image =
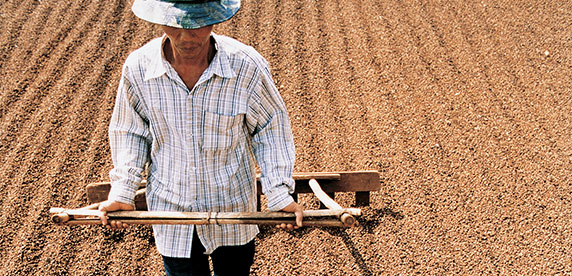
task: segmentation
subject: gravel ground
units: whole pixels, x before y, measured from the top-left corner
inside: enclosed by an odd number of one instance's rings
[[[570,1],[389,1],[245,0],[241,12],[233,19],[214,28],[217,33],[229,35],[255,47],[269,61],[275,81],[289,109],[297,150],[296,171],[379,170],[382,190],[372,194],[371,206],[364,208],[359,227],[349,229],[311,228],[290,232],[263,227],[258,239],[253,275],[469,275],[571,275],[572,176],[572,5]],[[80,207],[86,204],[85,184],[106,180],[112,164],[107,143],[107,129],[122,64],[128,53],[160,34],[159,29],[133,17],[128,0],[62,1],[8,0],[0,2],[0,221],[0,275],[161,275],[162,265],[149,227],[137,226],[116,233],[97,226],[56,227],[49,222],[49,207]],[[352,194],[337,194],[336,199],[342,206],[353,206]],[[299,200],[308,208],[317,208],[316,199],[305,195]]]

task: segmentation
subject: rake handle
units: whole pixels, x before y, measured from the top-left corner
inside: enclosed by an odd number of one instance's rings
[[[246,224],[269,225],[291,224],[295,224],[296,222],[292,220],[241,220],[237,219],[203,220],[198,220],[154,219],[109,219],[112,220],[117,220],[127,224],[133,225],[137,224],[144,225],[153,225],[164,224],[175,225],[173,224],[182,225],[187,225],[191,224],[196,225],[221,224]],[[328,219],[330,220],[303,221],[303,226],[341,227],[349,227],[354,225],[352,224],[349,225],[339,220],[333,219]],[[58,223],[58,225],[101,225],[101,220],[94,218],[90,218],[88,219],[72,219]]]

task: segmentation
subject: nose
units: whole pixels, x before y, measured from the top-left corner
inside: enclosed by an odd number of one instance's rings
[[[193,41],[197,36],[196,30],[192,29],[185,29],[180,32],[179,39],[182,41]]]

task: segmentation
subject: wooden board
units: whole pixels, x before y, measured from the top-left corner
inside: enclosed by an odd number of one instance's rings
[[[295,193],[312,193],[309,183],[309,179],[317,179],[321,187],[326,193],[345,192],[359,192],[363,195],[364,192],[376,191],[380,189],[379,173],[376,171],[346,171],[344,172],[302,172],[293,174],[293,178],[296,183]],[[110,189],[110,182],[100,182],[87,185],[87,195],[89,203],[95,203],[103,201],[107,199]],[[144,188],[146,183],[143,182],[135,198],[136,208],[140,210],[145,210],[146,208]],[[257,175],[257,191],[260,196],[262,189],[259,179]]]

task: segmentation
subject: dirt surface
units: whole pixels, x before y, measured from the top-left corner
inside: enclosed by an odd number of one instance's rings
[[[541,275],[572,274],[572,206],[572,39],[572,1],[476,1],[282,0],[245,0],[236,18],[215,28],[216,33],[229,35],[255,47],[270,62],[273,75],[290,112],[297,150],[296,171],[379,170],[382,190],[373,194],[371,206],[365,208],[360,227],[348,229],[310,228],[288,233],[264,227],[256,242],[257,250],[252,275],[373,275],[446,274]],[[96,226],[56,227],[49,222],[49,207],[80,207],[86,204],[85,184],[107,180],[111,164],[107,140],[107,130],[122,64],[128,53],[160,34],[158,28],[133,17],[128,0],[66,1],[8,0],[0,1],[0,275],[161,275],[162,265],[149,227],[137,226],[125,231],[112,232]],[[338,194],[335,200],[348,207],[354,204],[351,195]],[[307,209],[318,206],[313,198],[300,197]]]

